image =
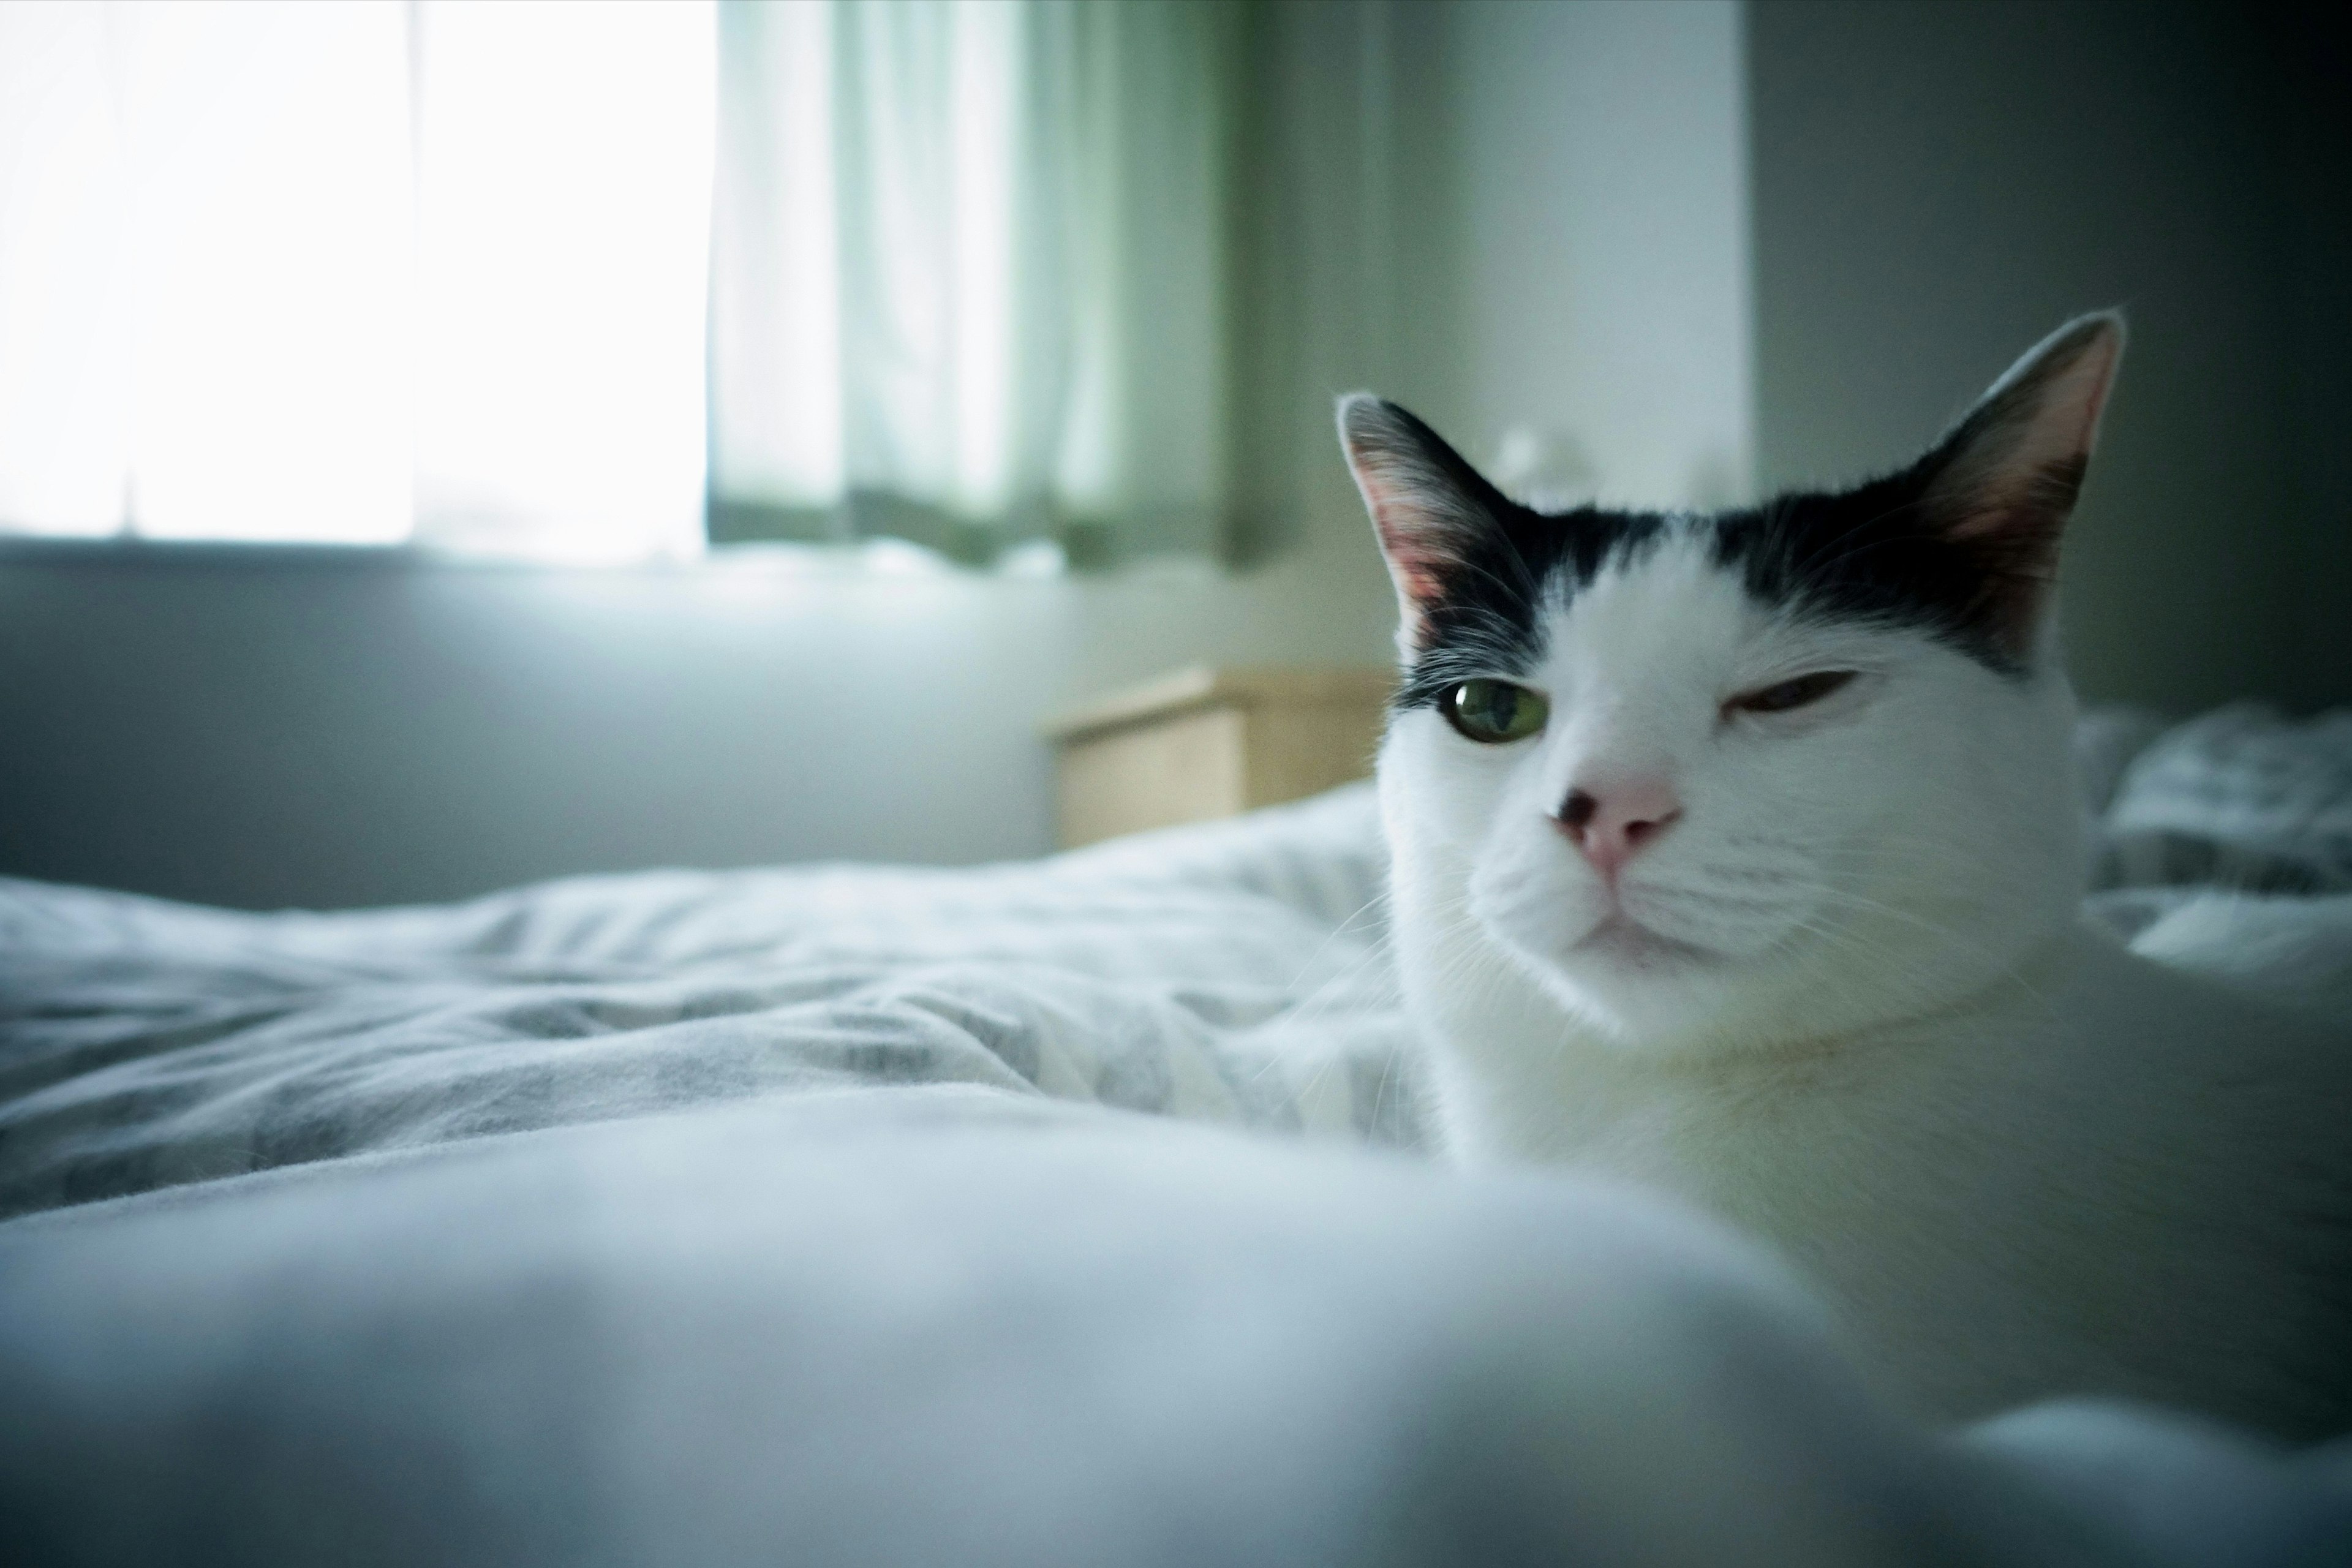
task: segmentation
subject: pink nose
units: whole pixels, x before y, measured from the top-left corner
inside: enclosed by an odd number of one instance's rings
[[[1555,819],[1562,829],[1603,876],[1613,879],[1620,868],[1638,851],[1654,840],[1683,816],[1680,801],[1665,780],[1652,777],[1613,783],[1597,791],[1572,787]]]

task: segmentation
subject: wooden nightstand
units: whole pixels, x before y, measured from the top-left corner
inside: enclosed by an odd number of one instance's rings
[[[1144,829],[1215,818],[1305,796],[1370,773],[1394,677],[1385,668],[1195,668],[1110,696],[1048,721],[1042,729],[1057,748],[1058,826],[1062,847],[1072,847]]]

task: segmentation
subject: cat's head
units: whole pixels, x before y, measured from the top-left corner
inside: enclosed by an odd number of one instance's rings
[[[1401,599],[1402,678],[1380,770],[1407,937],[1446,949],[1459,984],[1476,985],[1481,954],[1513,967],[1601,1035],[1633,1044],[1774,1039],[1927,1010],[2004,973],[2072,913],[2081,885],[2070,747],[2073,699],[2057,659],[2053,590],[2061,534],[2080,487],[2124,340],[2118,317],[2080,318],[2030,352],[1928,454],[1899,473],[1838,492],[1788,494],[1759,507],[1702,515],[1528,510],[1506,498],[1412,414],[1363,394],[1340,402],[1340,433]]]

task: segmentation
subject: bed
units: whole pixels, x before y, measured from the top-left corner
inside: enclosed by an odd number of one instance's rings
[[[2058,1401],[1956,1433],[1923,1428],[1860,1387],[1800,1285],[1741,1241],[1641,1194],[1537,1173],[1465,1177],[1433,1162],[1382,938],[1380,835],[1368,785],[1030,863],[954,870],[843,867],[575,878],[444,907],[259,916],[0,879],[0,1539],[18,1562],[509,1563],[2321,1563],[2352,1561],[2352,1445],[2289,1452],[2180,1414]],[[2094,713],[2079,737],[2097,858],[2090,912],[2149,952],[2352,1021],[2352,713],[2298,723],[2242,705],[2171,729],[2135,712]]]

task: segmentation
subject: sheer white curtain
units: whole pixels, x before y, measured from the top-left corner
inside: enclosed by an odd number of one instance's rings
[[[1025,538],[1055,538],[1077,555],[1215,549],[1228,503],[1229,206],[1244,8],[1214,0],[720,0],[720,148],[712,274],[712,525],[715,537],[819,539],[895,533],[977,559]]]
[[[616,558],[698,549],[704,488],[704,343],[714,81],[712,7],[691,0],[544,6],[441,0],[11,0],[0,5],[0,530],[47,534],[432,544],[541,556]]]

